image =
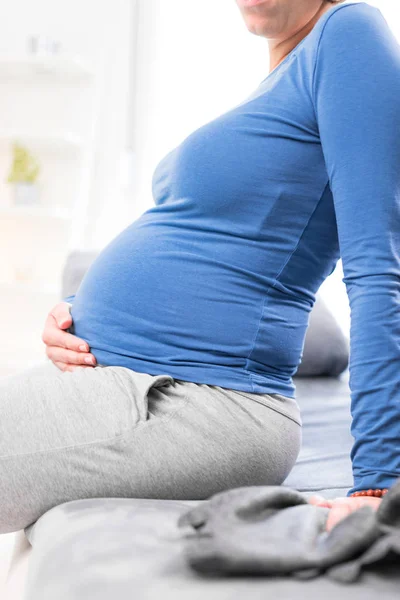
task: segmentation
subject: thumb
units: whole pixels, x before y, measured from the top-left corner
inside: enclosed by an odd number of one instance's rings
[[[331,508],[332,504],[333,503],[329,500],[318,494],[313,495],[308,498],[308,503],[318,506],[327,507],[327,508]]]
[[[70,306],[68,306],[68,312],[67,314],[65,313],[57,317],[57,323],[59,327],[64,329],[65,328],[70,326],[72,322],[72,319],[70,311]]]
[[[72,320],[71,316],[66,316],[64,317],[60,317],[57,321],[59,327],[63,329],[70,326],[72,321]]]

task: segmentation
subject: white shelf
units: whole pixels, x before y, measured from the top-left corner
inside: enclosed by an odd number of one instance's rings
[[[62,134],[44,135],[36,134],[27,132],[13,131],[5,131],[0,130],[0,148],[7,146],[11,149],[11,145],[15,142],[21,143],[34,151],[57,152],[79,152],[82,147],[82,139],[71,133]]]
[[[59,208],[49,208],[42,206],[12,206],[10,207],[0,207],[0,219],[6,217],[19,217],[26,218],[37,217],[49,219],[70,220],[72,217],[72,212]]]
[[[28,79],[32,79],[36,83],[39,78],[47,80],[87,80],[91,78],[93,74],[92,70],[78,57],[54,56],[27,56],[0,56],[0,80],[21,80],[25,82]]]

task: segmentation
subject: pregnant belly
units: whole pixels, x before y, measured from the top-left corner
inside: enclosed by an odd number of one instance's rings
[[[190,246],[167,235],[162,236],[156,227],[152,233],[134,223],[105,248],[90,267],[77,291],[71,311],[75,334],[87,341],[93,354],[102,351],[146,360],[177,363],[205,353],[213,354],[216,361],[225,356],[237,357],[240,362],[249,353],[249,343],[255,335],[262,296],[257,296],[254,282],[243,285],[243,273],[214,258],[201,253],[201,241],[197,248],[192,238]]]

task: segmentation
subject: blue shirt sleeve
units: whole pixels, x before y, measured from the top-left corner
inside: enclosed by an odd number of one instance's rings
[[[67,302],[72,304],[75,297],[75,295],[72,295],[68,296],[61,301],[66,302]]]
[[[335,11],[325,24],[316,50],[312,86],[312,96],[321,142],[334,203],[345,283],[351,311],[350,355],[349,359],[353,447],[351,451],[354,485],[346,494],[363,489],[390,487],[400,475],[400,46],[379,9],[365,3]]]

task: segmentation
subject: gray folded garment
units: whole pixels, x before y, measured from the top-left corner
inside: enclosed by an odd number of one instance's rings
[[[189,565],[197,572],[215,574],[238,574],[291,575],[302,579],[325,575],[334,580],[349,583],[358,580],[363,567],[380,564],[398,569],[400,578],[400,477],[382,499],[377,510],[369,506],[363,506],[344,518],[328,533],[325,529],[329,508],[315,506],[309,503],[302,493],[285,486],[254,486],[234,488],[216,494],[179,517],[177,524],[182,530],[185,557]]]

